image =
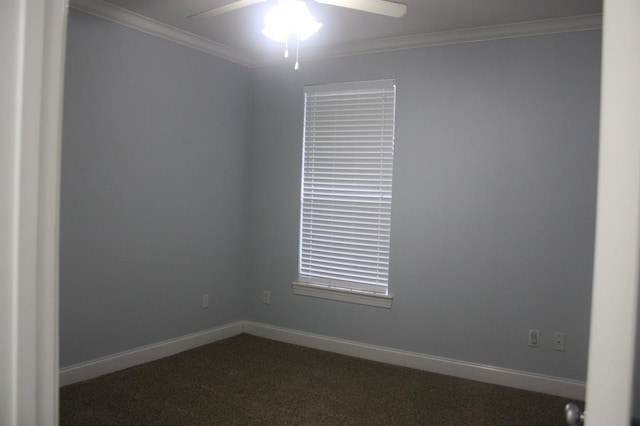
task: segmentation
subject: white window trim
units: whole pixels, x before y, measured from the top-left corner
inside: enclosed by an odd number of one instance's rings
[[[352,303],[384,308],[390,309],[393,301],[393,296],[388,294],[387,295],[364,292],[360,292],[353,290],[345,289],[341,289],[325,286],[293,281],[292,286],[293,294],[307,296]]]
[[[378,290],[378,286],[360,283],[352,288],[346,283],[341,283],[333,279],[316,278],[300,275],[297,280],[292,283],[293,294],[327,299],[384,308],[390,308],[394,297],[388,294],[388,282],[384,287],[384,292]],[[341,91],[353,89],[360,90],[387,88],[395,86],[395,80],[380,80],[366,82],[344,83],[305,87],[305,93]],[[305,101],[305,129],[307,125],[306,116],[307,106]],[[299,256],[303,255],[301,249]],[[300,225],[302,233],[302,222]]]

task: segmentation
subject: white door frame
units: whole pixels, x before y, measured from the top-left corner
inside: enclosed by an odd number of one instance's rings
[[[0,3],[0,53],[3,63],[0,72],[0,348],[0,425],[54,425],[58,423],[58,236],[62,95],[67,7],[66,0],[12,0]]]
[[[589,425],[629,426],[631,417],[635,338],[640,252],[639,248],[640,238],[640,2],[636,0],[605,0],[604,6],[600,143],[594,274],[587,383],[585,423]]]
[[[67,0],[14,0],[0,3],[0,51],[4,66],[0,68],[0,250],[0,348],[0,424],[11,426],[24,424],[56,425],[58,416],[58,232],[62,94]],[[601,134],[596,245],[587,395],[587,424],[628,426],[631,407],[631,389],[638,287],[640,178],[640,89],[637,77],[640,73],[640,7],[637,0],[605,0]]]

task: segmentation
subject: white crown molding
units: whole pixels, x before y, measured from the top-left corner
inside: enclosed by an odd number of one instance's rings
[[[501,39],[544,35],[580,31],[597,30],[602,28],[602,14],[594,14],[571,17],[524,22],[459,30],[428,33],[399,37],[371,40],[323,48],[305,48],[301,55],[301,59],[310,60],[419,48],[451,44],[466,43]],[[70,7],[137,30],[252,68],[286,63],[283,59],[275,59],[247,54],[208,39],[171,26],[100,0],[70,0]]]
[[[185,31],[100,0],[70,0],[69,4],[72,8],[145,33],[177,43],[181,45],[249,67],[254,67],[258,65],[251,56],[206,38]]]
[[[408,36],[371,40],[324,48],[312,49],[306,49],[300,59],[320,59],[330,57],[348,56],[389,51],[421,48],[452,44],[468,43],[511,38],[536,36],[581,31],[598,30],[602,28],[602,14],[597,14],[516,23],[440,32],[426,33]]]

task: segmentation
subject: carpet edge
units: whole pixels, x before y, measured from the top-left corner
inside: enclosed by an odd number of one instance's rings
[[[152,361],[244,333],[273,340],[336,353],[460,378],[563,397],[573,400],[584,400],[586,392],[586,382],[552,376],[473,363],[346,340],[274,326],[257,322],[241,320],[221,326],[152,344],[62,368],[59,372],[60,386],[72,384]]]
[[[518,389],[537,392],[583,401],[586,393],[586,382],[558,377],[467,362],[380,346],[372,345],[263,324],[245,320],[243,330],[248,334],[273,340],[370,360],[390,364],[487,383]]]
[[[59,369],[59,384],[63,386],[83,381],[169,356],[207,344],[238,335],[243,333],[244,321],[237,321],[232,323],[148,345],[125,351]]]

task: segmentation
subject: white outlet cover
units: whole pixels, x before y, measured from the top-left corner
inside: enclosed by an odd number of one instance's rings
[[[559,332],[554,332],[553,335],[553,349],[557,351],[565,351],[565,333]]]

